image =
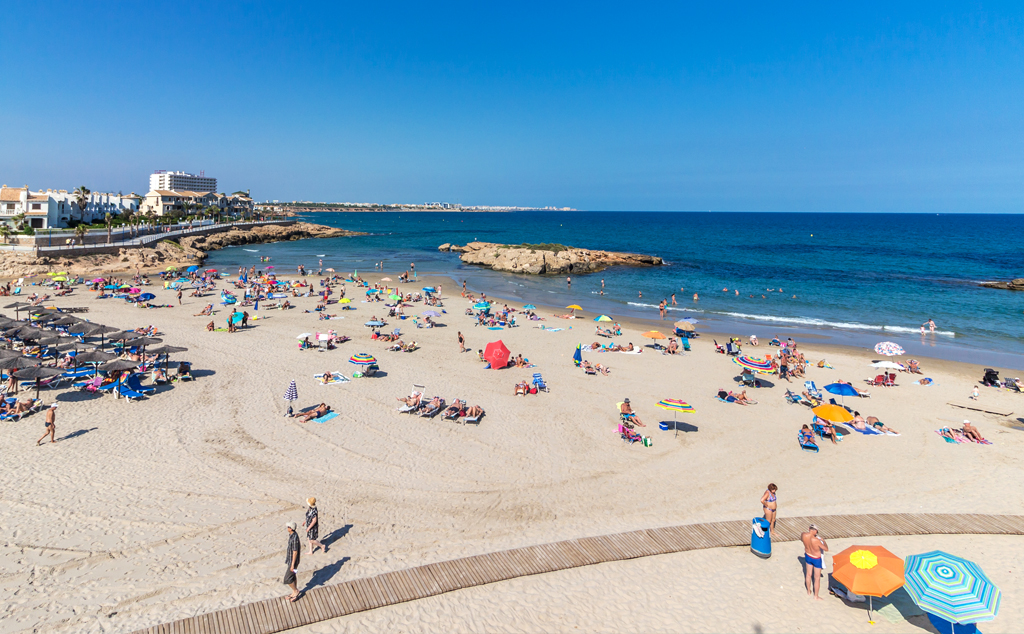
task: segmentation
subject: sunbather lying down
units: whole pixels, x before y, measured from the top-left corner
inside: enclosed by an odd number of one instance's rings
[[[883,433],[899,435],[897,431],[884,425],[877,417],[872,416],[868,416],[865,422]],[[859,413],[855,412],[855,416],[859,418]]]
[[[411,407],[417,407],[420,403],[422,395],[421,391],[413,391],[409,397],[396,397],[396,400],[403,402],[406,406]]]
[[[306,423],[315,418],[318,418],[325,415],[330,411],[330,407],[324,403],[322,403],[315,408],[305,413],[300,415],[300,422]]]
[[[476,418],[483,415],[484,411],[482,407],[475,405],[467,408],[463,413],[464,417],[472,418]]]
[[[515,395],[527,395],[529,392],[529,385],[526,381],[522,381],[517,383],[515,387]]]

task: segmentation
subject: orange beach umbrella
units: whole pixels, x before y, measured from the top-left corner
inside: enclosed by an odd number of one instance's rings
[[[833,571],[832,576],[853,593],[873,597],[882,597],[887,596],[904,585],[904,561],[883,547],[854,545],[833,556]],[[870,621],[871,604],[869,599],[869,619]]]
[[[642,337],[653,339],[666,339],[667,337],[663,334],[658,331],[649,331],[641,334]]]
[[[825,404],[817,407],[812,410],[817,417],[833,422],[845,423],[853,420],[853,415],[844,408],[837,405]]]

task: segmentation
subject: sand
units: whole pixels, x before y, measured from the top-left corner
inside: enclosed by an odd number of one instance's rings
[[[250,329],[234,334],[204,331],[208,318],[191,316],[216,297],[186,298],[184,307],[143,310],[80,292],[56,302],[57,306],[88,306],[90,320],[125,328],[156,324],[166,344],[187,346],[197,378],[136,403],[62,390],[44,393],[44,400],[60,402],[57,445],[34,446],[44,427],[41,414],[3,425],[0,524],[4,538],[0,567],[0,632],[30,630],[69,632],[126,631],[283,593],[285,521],[302,521],[306,496],[318,497],[322,538],[332,548],[303,558],[298,585],[319,585],[492,550],[656,526],[748,518],[760,513],[759,498],[769,480],[778,484],[781,515],[876,512],[1022,513],[1021,430],[1015,421],[952,409],[949,400],[966,402],[979,373],[966,364],[921,360],[936,385],[921,388],[901,374],[896,389],[875,388],[854,406],[901,431],[901,437],[848,436],[840,446],[824,445],[818,455],[801,452],[794,441],[799,426],[810,421],[808,409],[784,402],[782,386],[748,392],[761,402],[749,408],[717,402],[714,390],[733,387],[737,366],[712,350],[710,337],[699,338],[686,356],[603,354],[584,355],[612,367],[611,376],[586,376],[570,362],[576,344],[594,341],[592,319],[545,321],[566,330],[547,333],[524,321],[520,328],[495,331],[474,327],[451,279],[422,279],[415,285],[444,284],[446,327],[415,330],[409,321],[396,323],[422,348],[414,353],[387,352],[361,324],[384,310],[356,301],[342,320],[321,321],[301,310],[315,305],[315,298],[292,299],[299,309],[263,311]],[[488,410],[479,427],[398,415],[395,397],[408,394],[415,384],[426,385],[426,394],[463,398]],[[515,582],[556,585],[571,604],[548,613],[586,629],[597,610],[572,588],[578,583],[598,583],[605,566]],[[863,351],[815,346],[802,344],[809,359],[827,358],[835,370],[812,368],[808,376],[820,386],[840,378],[855,382],[874,374]],[[649,588],[693,563],[696,576],[707,568],[710,554],[691,553],[656,560],[609,565],[616,574],[644,576]],[[487,371],[472,353],[460,354],[455,337],[460,329],[474,350],[497,338],[538,365],[536,369]],[[615,403],[629,396],[655,442],[651,448],[625,444],[617,438]],[[297,381],[301,408],[327,402],[342,414],[322,425],[285,419],[282,396],[291,379]],[[377,355],[384,375],[331,386],[318,385],[312,376],[328,370],[353,374],[347,358],[358,351]],[[723,589],[683,628],[702,631],[738,624],[715,615],[746,604]],[[658,429],[657,421],[672,419],[653,405],[663,397],[684,398],[698,409],[682,419],[695,429],[676,438]],[[933,430],[965,419],[975,422],[993,445],[947,445]],[[355,339],[330,352],[299,351],[295,335],[329,327]],[[472,602],[461,593],[448,600],[455,629],[474,629]],[[1020,411],[1024,396],[985,388],[980,404]],[[541,371],[552,391],[527,398],[513,396],[513,385]],[[774,595],[778,620],[801,600],[798,577]],[[971,557],[969,543],[921,537],[905,555],[945,543],[953,553]],[[640,343],[648,324],[623,322],[627,330],[619,340]],[[747,574],[740,556],[720,572],[724,583]],[[774,574],[754,566],[746,583],[771,582]],[[525,615],[508,629],[548,629]],[[1022,541],[1006,537],[1004,552],[1019,559]],[[486,613],[495,588],[476,589]],[[445,625],[422,608],[423,629]],[[1013,619],[1001,617],[985,631],[1005,631]],[[175,303],[171,292],[159,288],[155,303]]]

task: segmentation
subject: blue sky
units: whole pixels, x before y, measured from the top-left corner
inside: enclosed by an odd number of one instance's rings
[[[677,3],[644,6],[633,3],[193,3],[7,3],[0,66],[6,93],[0,104],[0,180],[10,185],[145,191],[153,169],[206,170],[227,190],[251,188],[256,198],[572,206],[580,209],[1024,212],[1024,10],[1021,5],[912,3],[855,6]]]

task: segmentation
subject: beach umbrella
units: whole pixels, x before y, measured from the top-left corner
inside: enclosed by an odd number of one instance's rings
[[[883,369],[894,369],[899,370],[904,369],[902,365],[898,363],[890,361],[878,361],[878,362],[871,363],[872,367]]]
[[[601,315],[594,319],[594,321],[599,322],[611,322],[612,320],[609,316],[605,315]]]
[[[869,597],[868,619],[870,623],[873,605],[870,597],[882,597],[887,596],[904,585],[904,561],[885,548],[878,546],[862,546],[854,545],[833,556],[833,576],[851,592]]]
[[[379,289],[371,289],[366,291],[366,294],[379,294],[383,292]]]
[[[289,385],[284,395],[283,399],[288,402],[288,415],[292,415],[292,403],[298,400],[297,386],[295,380],[291,380]]]
[[[656,406],[665,410],[673,411],[674,419],[674,426],[675,432],[674,437],[678,436],[677,413],[679,412],[690,413],[695,413],[695,408],[691,405],[681,400],[675,399],[662,399],[656,403]]]
[[[106,290],[116,290],[118,287],[115,285],[107,285],[103,287]]]
[[[441,315],[441,314],[437,312],[432,310],[429,310],[422,313],[421,312],[421,316],[438,317],[442,316]]]
[[[165,271],[174,271],[178,270],[178,267],[176,266],[170,266],[166,268]]]
[[[423,287],[422,289],[423,291],[429,293],[433,293],[437,290],[433,287]]]
[[[6,309],[14,308],[16,311],[16,317],[18,317],[20,308],[30,306],[30,304],[22,302],[14,302],[3,307]]]
[[[54,325],[63,326],[75,324],[81,321],[81,319],[70,315],[62,316],[52,321],[51,324]]]
[[[886,356],[899,356],[905,354],[904,348],[893,342],[879,342],[874,348],[876,353]]]
[[[131,346],[140,346],[144,348],[147,346],[156,344],[164,342],[161,338],[145,337],[141,337],[139,338],[130,340]]]
[[[675,322],[674,326],[676,329],[691,332],[695,330],[693,324],[689,321],[683,320]]]
[[[524,304],[523,310],[536,310],[536,306],[535,306],[531,304],[526,304],[525,306]]]
[[[853,415],[841,406],[829,404],[825,404],[817,407],[812,410],[817,417],[833,422],[845,423],[853,420]]]
[[[377,361],[373,355],[366,353],[358,353],[349,358],[349,362],[358,365],[370,365],[376,363]]]
[[[338,303],[350,303],[352,299],[348,298],[342,298],[338,300]]]
[[[40,379],[45,378],[49,378],[61,374],[64,370],[57,368],[34,366],[17,370],[13,372],[13,376],[20,379],[35,379],[36,397],[38,400],[40,387]]]
[[[139,366],[139,362],[121,359],[116,359],[99,366],[99,370],[106,372],[109,371],[119,371],[133,369]]]
[[[136,294],[141,293],[141,289],[136,287],[131,287],[129,290],[129,294]]]
[[[87,351],[76,355],[76,362],[87,363],[103,363],[118,358],[115,354],[98,351]]]
[[[473,306],[473,309],[477,310],[481,310],[481,311],[490,309],[490,304],[486,302],[479,302]]]
[[[578,310],[582,310],[582,307],[578,305],[574,304],[566,307],[568,309],[573,310],[571,311]]]
[[[484,359],[490,363],[491,369],[498,369],[506,367],[510,355],[510,351],[501,340],[487,344],[484,351]]]
[[[926,612],[942,618],[952,623],[969,624],[993,619],[998,613],[1001,600],[1001,591],[988,578],[977,564],[941,551],[933,551],[908,557],[905,563],[906,589],[917,605]]]
[[[666,335],[663,334],[658,331],[647,331],[649,332],[642,333],[641,336],[646,338],[658,340],[661,339],[667,339]]]
[[[15,322],[15,320],[10,318],[0,316],[0,326],[5,326],[14,322]]]
[[[67,277],[65,276],[57,276],[52,278],[53,280],[54,281],[59,282],[63,282],[67,281]]]
[[[89,282],[94,284],[97,283],[104,283],[106,280],[103,278],[95,278]]]
[[[208,269],[204,272],[209,273],[217,273],[217,269]]]
[[[107,338],[111,339],[111,341],[121,341],[135,339],[142,336],[134,331],[122,330],[120,331],[115,331],[111,333],[105,333]]]
[[[770,361],[764,358],[746,355],[742,355],[734,358],[734,363],[748,370],[763,374],[770,374],[774,371]]]
[[[19,356],[0,358],[0,368],[5,369],[18,369],[36,366],[40,364],[40,360],[28,357],[22,356],[19,353]]]
[[[22,356],[20,351],[7,348],[2,348],[0,351],[0,359],[7,358],[13,358]]]
[[[153,299],[155,299],[155,295],[151,293],[144,293],[140,295],[139,295],[138,299],[141,301],[149,301]]]
[[[196,265],[191,265],[193,266],[189,266],[186,270],[188,272],[195,272],[199,270],[199,267]]]
[[[312,333],[304,332],[306,333],[300,333],[300,334],[296,336],[296,338],[302,340],[309,337],[313,336]]]
[[[581,344],[577,344],[574,352],[573,357],[574,364],[578,367],[582,364]]]
[[[855,388],[851,385],[846,383],[833,383],[825,386],[823,389],[831,394],[840,395],[844,402],[845,396],[859,396],[859,394]]]

